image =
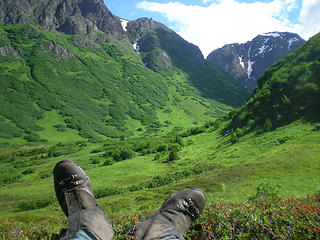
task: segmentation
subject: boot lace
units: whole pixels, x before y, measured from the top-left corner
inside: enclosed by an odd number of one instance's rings
[[[182,199],[182,204],[178,204],[177,207],[179,209],[186,213],[191,219],[193,222],[199,216],[200,212],[199,207],[198,209],[190,197],[189,199],[185,200],[186,199]]]
[[[63,188],[67,188],[67,189],[76,187],[80,185],[84,182],[88,180],[88,177],[84,178],[85,179],[81,178],[80,178],[75,174],[76,175],[71,175],[68,177],[64,179],[63,179],[59,182],[59,186]]]

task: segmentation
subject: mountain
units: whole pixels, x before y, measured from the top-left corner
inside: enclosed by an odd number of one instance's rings
[[[0,142],[5,144],[45,142],[73,141],[87,139],[95,140],[107,137],[134,136],[156,134],[162,131],[167,132],[177,127],[191,127],[195,124],[220,116],[235,106],[240,106],[250,94],[238,87],[226,73],[212,66],[206,64],[198,47],[188,43],[164,25],[145,19],[129,22],[128,29],[123,28],[124,21],[111,13],[101,0],[50,0],[44,1],[28,0],[18,0],[14,1],[0,0],[0,61],[1,65],[0,80],[0,123],[1,127]],[[142,48],[138,53],[133,46],[141,34],[138,46]],[[140,26],[144,24],[154,25],[148,29]],[[172,41],[174,48],[170,48],[168,41]]]
[[[240,110],[233,113],[232,121],[230,127],[232,129],[246,132],[251,130],[266,131],[276,129],[277,127],[286,125],[296,120],[301,118],[308,121],[319,121],[320,119],[320,34],[317,34],[309,40],[306,44],[299,48],[293,53],[280,60],[270,67],[258,80],[258,85],[250,99],[247,102]]]
[[[320,136],[319,96],[320,50],[320,35],[317,35],[296,51],[274,65],[258,80],[258,86],[253,96],[241,110],[231,113],[228,118],[223,118],[182,131],[177,131],[165,135],[123,139],[105,139],[98,142],[75,142],[29,146],[0,148],[0,239],[59,239],[64,232],[59,230],[65,227],[65,218],[55,197],[52,178],[52,170],[56,163],[64,159],[71,159],[84,168],[90,178],[95,194],[101,207],[105,211],[116,233],[115,239],[125,239],[124,233],[128,226],[156,211],[169,194],[186,187],[202,188],[207,197],[207,205],[204,212],[185,235],[186,239],[213,239],[236,238],[241,235],[241,239],[273,239],[277,238],[294,239],[319,239],[319,218],[315,217],[319,212]],[[82,59],[88,64],[93,61],[92,69],[100,61],[94,61],[93,52],[75,46],[73,53],[76,56],[86,55]],[[19,74],[21,81],[11,85],[7,90],[13,95],[24,84],[31,82],[27,75]],[[17,73],[18,63],[4,64],[8,69],[2,71]],[[77,87],[78,94],[84,94],[83,87],[90,93],[90,80],[88,84]],[[137,69],[150,71],[149,77],[157,76],[161,81],[166,79],[159,75],[151,75],[154,71],[134,65]],[[1,36],[9,32],[16,32],[11,25],[1,30]],[[69,55],[59,47],[56,47],[60,57]],[[62,44],[70,36],[62,35],[57,40]],[[127,82],[139,80],[141,76],[137,70],[135,79],[129,78]],[[109,47],[109,53],[119,54],[116,47]],[[81,111],[82,102],[73,106],[76,111]],[[125,61],[131,55],[119,56],[119,61]],[[94,98],[92,102],[104,103],[103,98]],[[49,125],[53,115],[49,115],[44,122]],[[227,125],[231,133],[221,135]],[[9,125],[13,123],[7,120],[0,122]],[[57,34],[45,32],[53,37],[57,38]],[[58,75],[63,74],[62,70],[55,69]],[[51,65],[46,70],[53,77],[49,70],[55,65]],[[137,64],[145,65],[141,62],[137,56]],[[133,67],[129,62],[122,66]],[[128,51],[133,57],[138,54]],[[170,102],[175,100],[168,94]],[[74,76],[74,72],[68,71],[69,75]],[[76,86],[80,80],[71,83]],[[1,126],[1,133],[7,128]],[[129,76],[119,68],[124,76]],[[243,135],[248,129],[253,131]],[[116,81],[124,81],[121,77]],[[28,46],[20,44],[21,48]],[[107,58],[110,64],[112,58]],[[79,77],[85,73],[79,72]],[[18,114],[19,110],[11,113]]]
[[[272,32],[259,35],[252,40],[242,44],[229,44],[215,50],[208,55],[207,61],[223,69],[233,77],[237,83],[246,88],[252,90],[256,87],[258,78],[263,74],[265,70],[278,60],[282,58],[287,54],[293,52],[305,42],[299,35],[287,32]]]
[[[62,32],[68,34],[74,34],[87,35],[92,39],[96,39],[95,31],[99,30],[111,36],[115,36],[121,39],[124,37],[124,33],[120,23],[119,19],[110,12],[102,0],[22,0],[1,0],[0,17],[0,21],[12,24],[33,24],[46,30]],[[104,38],[99,40],[104,42]]]
[[[205,62],[196,47],[183,41],[178,35],[154,21],[142,19],[130,22],[114,17],[121,28],[115,35],[94,29],[93,34],[68,34],[54,30],[49,31],[34,23],[14,24],[0,22],[0,234],[0,239],[61,239],[66,222],[54,193],[52,170],[56,163],[64,159],[71,159],[81,166],[89,176],[96,198],[112,224],[116,234],[115,239],[124,239],[123,234],[129,226],[155,212],[170,194],[186,187],[202,188],[207,198],[207,206],[198,219],[184,236],[188,239],[222,239],[226,238],[257,239],[319,239],[320,140],[320,93],[320,35],[316,35],[305,44],[270,67],[259,79],[253,95],[243,107],[222,118],[233,108],[214,99],[216,94],[206,91],[205,86],[218,83],[236,90],[235,83],[231,78],[224,79],[227,74]],[[233,98],[231,105],[241,104],[240,98],[235,98],[236,94],[227,89]],[[226,102],[230,96],[226,95],[222,100]],[[30,4],[31,1],[15,1]]]
[[[248,97],[249,93],[233,83],[232,79],[225,72],[214,66],[206,62],[199,48],[183,39],[183,38],[173,31],[162,24],[150,19],[142,18],[135,21],[128,22],[125,28],[126,33],[136,52],[141,56],[142,60],[147,67],[162,74],[173,68],[180,70],[188,75],[188,79],[201,93],[205,97],[212,98],[231,106],[237,107],[239,102],[245,101]]]

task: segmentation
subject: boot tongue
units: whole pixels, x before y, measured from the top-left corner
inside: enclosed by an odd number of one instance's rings
[[[78,189],[71,191],[65,191],[64,195],[65,197],[68,208],[68,215],[71,215],[80,211],[85,210],[91,209],[95,209],[97,208],[97,204],[95,199],[94,196],[92,196],[90,192],[86,191],[86,189],[84,188],[78,188]]]

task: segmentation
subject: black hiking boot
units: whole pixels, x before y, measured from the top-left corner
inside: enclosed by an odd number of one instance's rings
[[[187,188],[177,192],[173,194],[166,200],[158,211],[148,217],[143,221],[136,224],[131,230],[131,236],[133,236],[133,239],[142,240],[149,240],[162,238],[166,237],[173,236],[181,240],[185,240],[184,239],[183,235],[188,228],[191,224],[199,215],[203,210],[206,203],[206,199],[204,193],[200,189],[194,188]]]
[[[67,232],[63,238],[64,240],[73,239],[79,230],[83,230],[92,235],[92,233],[101,240],[110,240],[114,234],[109,221],[103,211],[96,202],[88,176],[85,173],[76,163],[68,160],[64,160],[55,165],[53,172],[54,176],[54,185],[57,198],[61,207],[61,208],[67,217]]]

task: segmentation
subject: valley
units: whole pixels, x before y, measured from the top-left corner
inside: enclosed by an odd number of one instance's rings
[[[89,176],[98,202],[109,218],[116,233],[115,239],[123,239],[123,231],[130,225],[156,211],[170,194],[186,187],[202,188],[207,198],[207,208],[185,235],[185,239],[319,239],[320,196],[320,34],[315,35],[305,42],[295,34],[275,32],[257,36],[254,41],[243,44],[227,45],[204,58],[198,46],[188,42],[168,27],[149,18],[141,18],[127,22],[111,13],[101,0],[76,0],[14,1],[0,0],[0,233],[0,239],[59,239],[66,226],[66,220],[56,199],[53,184],[53,168],[60,160],[67,159],[77,162]],[[249,85],[240,84],[252,73],[256,74]],[[271,45],[260,45],[268,42],[278,46],[271,57]],[[255,45],[250,56],[244,56],[248,53],[250,44]],[[292,53],[278,52],[285,46]],[[253,63],[260,64],[257,70],[252,70]]]

